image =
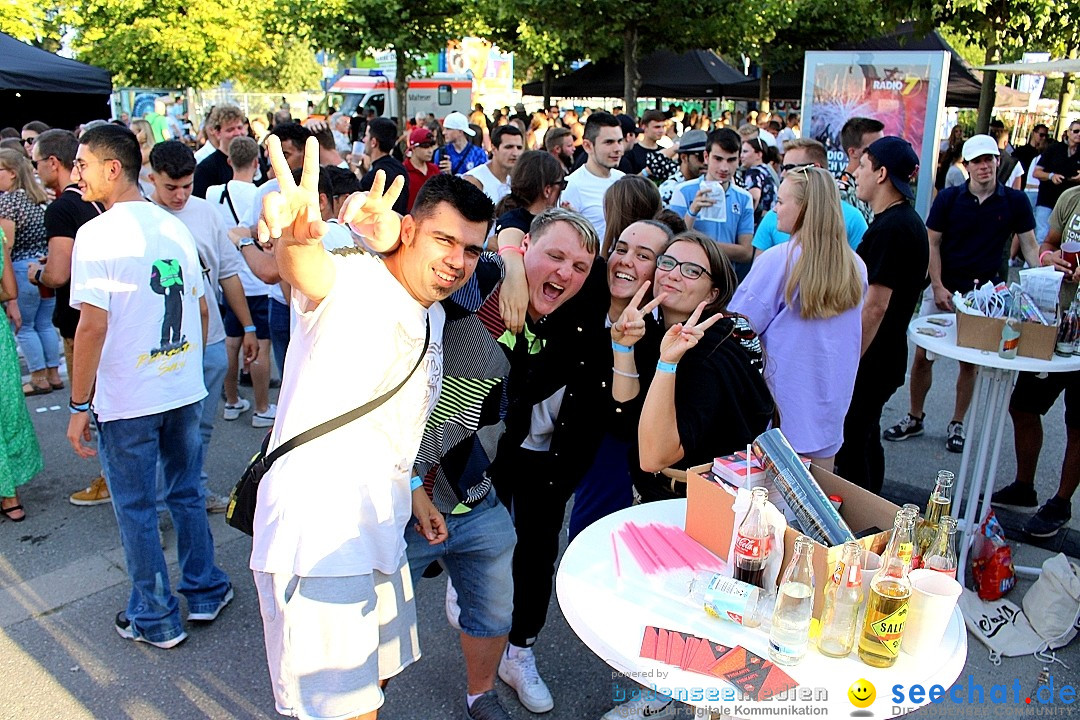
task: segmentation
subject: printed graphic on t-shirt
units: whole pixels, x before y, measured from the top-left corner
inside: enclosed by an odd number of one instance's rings
[[[177,259],[158,259],[153,262],[149,283],[151,290],[163,298],[163,316],[161,330],[160,345],[139,354],[136,367],[139,368],[154,362],[158,362],[159,375],[178,370],[186,364],[186,356],[192,347],[182,332],[183,312],[183,299],[185,288],[181,261]],[[194,296],[198,293],[193,286],[190,293]]]

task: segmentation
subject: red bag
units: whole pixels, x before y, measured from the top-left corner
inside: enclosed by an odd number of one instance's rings
[[[972,572],[978,597],[984,600],[997,600],[1007,594],[1015,584],[1015,574],[1010,549],[1006,541],[1003,530],[991,509],[982,523],[974,541]]]

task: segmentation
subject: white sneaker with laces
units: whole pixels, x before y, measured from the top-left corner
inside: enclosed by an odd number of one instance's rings
[[[622,720],[627,718],[634,719],[665,720],[676,716],[677,708],[676,702],[670,699],[665,700],[657,698],[658,699],[642,699],[632,700],[615,707],[602,716],[601,720]]]
[[[223,410],[223,419],[227,421],[232,421],[238,419],[240,415],[250,409],[251,405],[247,399],[240,397],[237,403],[233,404],[225,403]]]
[[[525,708],[534,713],[544,713],[553,709],[553,698],[546,684],[540,676],[536,667],[535,657],[532,648],[521,648],[508,644],[501,658],[498,673],[499,677],[517,692],[518,698]]]
[[[273,427],[276,416],[276,404],[270,403],[266,410],[261,412],[257,411],[253,413],[251,422],[252,427],[259,428]]]

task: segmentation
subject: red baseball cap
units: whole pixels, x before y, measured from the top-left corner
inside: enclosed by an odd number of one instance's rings
[[[409,137],[409,147],[415,147],[426,142],[429,142],[434,140],[433,136],[430,130],[425,127],[421,127],[411,130]]]

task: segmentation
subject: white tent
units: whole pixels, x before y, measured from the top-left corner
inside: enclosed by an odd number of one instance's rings
[[[1070,73],[1080,73],[1080,59],[1061,59],[1052,61],[1023,63],[1010,63],[981,66],[978,70],[989,70],[1006,73],[1037,75],[1044,75]]]

